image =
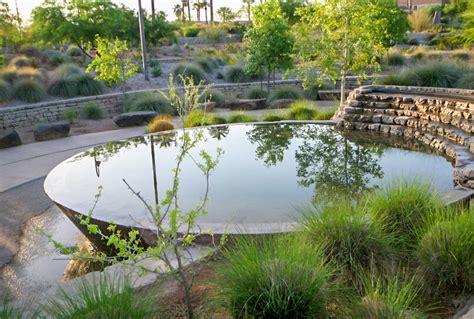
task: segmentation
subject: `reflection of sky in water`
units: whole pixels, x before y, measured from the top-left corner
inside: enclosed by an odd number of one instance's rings
[[[191,152],[196,159],[203,146],[213,156],[217,147],[223,148],[224,153],[217,168],[210,177],[210,201],[207,206],[209,214],[200,219],[205,223],[258,223],[292,221],[298,213],[296,208],[310,204],[315,192],[315,183],[306,187],[299,185],[301,177],[297,176],[297,168],[300,163],[295,160],[295,152],[300,151],[304,140],[309,146],[309,153],[303,153],[303,160],[321,163],[315,156],[340,165],[320,166],[309,166],[308,173],[316,177],[316,183],[323,188],[331,184],[333,175],[320,173],[331,172],[335,168],[343,167],[344,152],[339,152],[339,159],[327,158],[327,153],[316,155],[311,152],[321,148],[322,135],[339,141],[343,138],[333,127],[309,125],[292,127],[293,137],[282,150],[283,160],[272,165],[266,165],[256,155],[256,147],[262,147],[269,152],[278,150],[276,139],[270,134],[261,138],[256,135],[249,141],[253,126],[230,126],[227,136],[219,141],[207,135],[207,142],[201,143]],[[151,204],[154,200],[150,145],[140,145],[124,148],[100,164],[100,179],[96,176],[93,156],[63,163],[52,172],[46,183],[46,189],[53,199],[74,210],[86,213],[91,207],[99,185],[103,186],[102,196],[93,214],[100,219],[113,220],[118,223],[134,224],[131,219],[143,222],[146,218],[143,206],[122,181],[122,177]],[[376,178],[369,172],[351,169],[349,174],[358,174],[363,177],[362,181],[346,185],[348,192],[369,188],[374,185],[385,185],[394,179],[426,178],[436,190],[445,191],[452,188],[452,167],[444,158],[435,155],[384,147],[382,152],[372,152],[373,147],[369,148],[349,142],[350,152],[365,151],[369,160],[360,165],[362,169],[379,170],[381,178]],[[184,211],[194,206],[204,194],[205,178],[188,158],[183,165],[180,187],[180,203]],[[177,151],[174,147],[160,148],[156,144],[155,148],[159,194],[164,194],[170,185]],[[344,150],[343,143],[336,143],[331,149]],[[297,132],[311,129],[312,135]],[[325,176],[324,184],[317,179]],[[319,137],[312,141],[308,136]]]

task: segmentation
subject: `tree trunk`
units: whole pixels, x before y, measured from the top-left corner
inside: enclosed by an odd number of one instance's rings
[[[345,72],[342,73],[342,74],[340,86],[340,106],[342,106],[344,104],[346,96],[345,98],[346,75]]]
[[[346,16],[346,26],[344,42],[343,55],[343,63],[341,73],[341,82],[340,87],[341,85],[340,98],[340,106],[344,105],[345,100],[345,96],[346,78],[347,75],[346,64],[348,60],[349,51],[348,44],[349,46],[348,40],[349,18],[350,17]],[[346,0],[346,4],[347,6],[347,2]]]
[[[151,7],[152,19],[155,20],[155,1],[153,0],[151,0]]]
[[[207,25],[208,23],[208,17],[207,10],[207,6],[204,8],[205,12],[205,19]]]
[[[213,4],[213,0],[210,0],[209,5],[210,3],[210,21],[213,22],[214,20],[214,11]]]
[[[251,23],[251,5],[250,0],[248,0],[248,9],[247,7],[248,15],[248,19],[250,25]]]
[[[189,0],[185,1],[187,2],[188,14],[189,21],[191,21],[191,15],[190,2]]]
[[[269,96],[270,93],[270,81],[271,71],[269,67],[267,69],[267,92]]]

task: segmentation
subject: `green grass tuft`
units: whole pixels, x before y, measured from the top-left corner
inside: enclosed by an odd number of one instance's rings
[[[85,73],[80,73],[75,75],[71,76],[76,82],[78,95],[83,96],[93,96],[103,94],[105,87],[104,83],[101,81],[95,80],[92,75]]]
[[[404,54],[398,51],[391,51],[387,54],[386,61],[387,65],[394,66],[401,66],[405,64],[405,59]]]
[[[13,88],[13,92],[12,96],[17,99],[25,102],[34,103],[42,101],[46,96],[45,90],[41,84],[35,81],[27,80],[22,80],[15,84]]]
[[[9,84],[6,81],[0,80],[0,102],[3,102],[9,99],[11,95],[11,88]]]
[[[455,87],[463,89],[474,89],[474,71],[467,73],[461,77],[460,77],[456,83]]]
[[[269,103],[275,100],[282,99],[292,99],[296,100],[301,99],[303,95],[302,94],[301,90],[295,87],[281,87],[270,93],[268,97],[268,103]]]
[[[201,57],[197,58],[192,62],[198,65],[207,73],[212,73],[216,66],[214,62],[211,57]]]
[[[221,93],[219,91],[213,90],[211,90],[207,92],[207,93],[200,97],[199,102],[201,103],[208,102],[206,101],[214,102],[216,103],[216,107],[225,107],[225,96]]]
[[[206,77],[204,72],[201,67],[195,64],[178,64],[172,71],[172,73],[176,81],[181,82],[181,76],[187,78],[185,77],[193,78],[195,84],[199,83],[201,81],[206,81]]]
[[[224,76],[224,80],[227,82],[234,83],[239,83],[248,82],[250,79],[250,77],[241,66],[237,65],[229,65],[225,70]]]
[[[189,128],[189,127],[193,127],[206,126],[214,124],[212,118],[206,113],[201,110],[195,109],[185,116],[184,121],[184,127]]]
[[[297,101],[291,104],[290,109],[288,113],[288,118],[292,120],[314,120],[317,114],[317,111],[313,104],[309,103],[305,101]]]
[[[172,114],[173,110],[168,100],[164,97],[160,95],[150,92],[144,92],[142,93],[138,93],[127,97],[125,101],[125,108],[128,112],[145,111],[154,111],[160,114]]]
[[[90,102],[84,106],[81,110],[81,114],[83,118],[89,119],[96,120],[103,118],[104,114],[103,108],[97,103],[93,102]]]
[[[246,92],[245,97],[248,99],[261,99],[266,98],[268,97],[268,93],[267,91],[260,88],[255,87]]]
[[[254,118],[250,116],[244,112],[237,112],[232,114],[231,114],[228,119],[228,123],[242,123],[253,122],[257,122],[257,119]]]
[[[263,121],[267,122],[271,122],[282,121],[287,119],[285,115],[282,114],[268,113],[264,115],[263,120]]]

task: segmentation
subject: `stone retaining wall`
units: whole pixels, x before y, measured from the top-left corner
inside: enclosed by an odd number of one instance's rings
[[[74,110],[78,111],[84,106],[92,102],[97,104],[103,108],[106,117],[111,117],[122,112],[122,103],[123,95],[120,93],[113,93],[104,95],[45,102],[33,104],[8,107],[0,107],[0,129],[5,129],[29,126],[42,122],[53,122],[64,118],[65,111]],[[252,82],[248,83],[217,84],[213,85],[213,89],[220,91],[227,96],[242,98],[249,89],[260,86],[260,82]],[[281,80],[275,82],[275,85],[271,84],[273,88],[277,88],[285,86],[295,86],[301,89],[301,81],[297,80]],[[359,81],[358,77],[349,77],[347,84],[348,88],[354,88],[359,86]],[[162,89],[156,89],[126,92],[130,94],[144,92],[157,92],[161,91],[166,92],[167,88]],[[370,77],[367,81],[373,81]]]
[[[379,86],[373,85],[360,87],[350,93],[346,102],[336,114],[336,118],[338,127],[351,130],[379,132],[381,134],[400,136],[411,139],[417,139],[454,161],[454,178],[457,183],[474,189],[474,138],[472,134],[474,130],[474,90],[416,87],[390,86]]]

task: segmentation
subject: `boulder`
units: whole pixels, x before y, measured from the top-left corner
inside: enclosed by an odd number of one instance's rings
[[[67,137],[69,134],[70,128],[70,124],[67,122],[57,122],[53,123],[41,124],[35,126],[33,133],[34,133],[34,139],[37,141],[43,141],[60,138]]]
[[[22,144],[19,134],[14,130],[0,130],[0,149],[5,148],[13,147],[14,146],[18,146]]]
[[[285,108],[290,106],[295,100],[293,99],[279,99],[272,101],[269,106],[272,108]]]
[[[137,126],[141,126],[144,125],[149,122],[158,114],[157,112],[149,111],[141,111],[139,112],[133,112],[123,113],[114,117],[113,120],[119,127]]]
[[[266,107],[266,99],[239,99],[231,101],[226,101],[225,105],[226,107],[232,110],[252,110],[265,109]]]

